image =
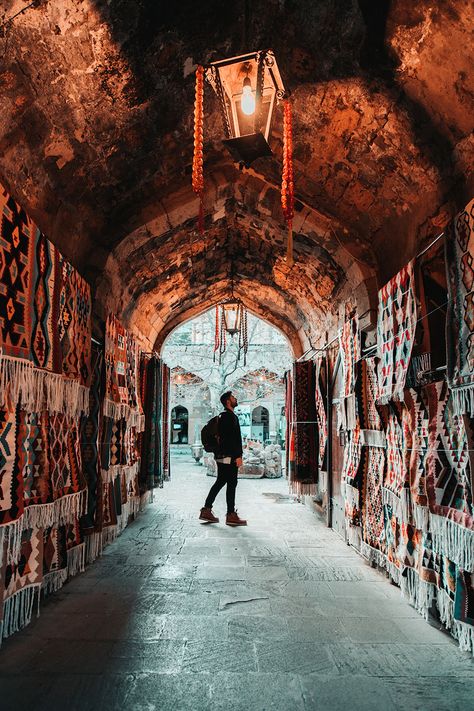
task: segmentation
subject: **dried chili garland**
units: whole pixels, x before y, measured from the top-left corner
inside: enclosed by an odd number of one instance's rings
[[[199,196],[199,208],[198,229],[202,235],[204,231],[204,213],[203,202],[204,186],[203,163],[203,106],[204,84],[204,70],[203,66],[199,65],[196,70],[195,102],[194,109],[194,151],[192,173],[192,185],[194,193]]]
[[[287,262],[289,266],[293,266],[293,238],[292,223],[294,215],[294,191],[293,168],[293,144],[291,103],[287,98],[284,102],[283,148],[283,164],[281,194],[281,202],[284,216],[288,226],[287,255]]]

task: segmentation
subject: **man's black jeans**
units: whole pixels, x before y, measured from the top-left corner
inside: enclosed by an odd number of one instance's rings
[[[226,494],[227,506],[227,513],[233,513],[235,510],[235,494],[237,483],[238,468],[235,463],[227,464],[217,462],[218,471],[217,478],[210,490],[205,503],[205,508],[211,508],[220,490],[227,484]]]

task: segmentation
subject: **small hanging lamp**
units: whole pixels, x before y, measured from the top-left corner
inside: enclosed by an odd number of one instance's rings
[[[205,77],[214,89],[219,101],[224,133],[224,142],[235,161],[247,167],[257,158],[272,155],[272,151],[269,145],[269,135],[277,103],[285,97],[285,90],[273,51],[265,50],[250,53],[211,63],[205,69]]]
[[[217,353],[220,364],[227,345],[227,336],[230,336],[233,341],[238,336],[237,343],[238,347],[237,358],[239,362],[242,352],[244,357],[244,365],[246,365],[246,359],[248,347],[247,311],[244,305],[240,299],[233,297],[233,289],[231,298],[221,301],[216,306],[216,314],[214,356],[214,361]]]
[[[276,107],[280,101],[284,101],[283,150],[283,168],[281,197],[284,216],[288,226],[287,263],[293,265],[293,250],[292,227],[294,204],[293,189],[292,132],[291,107],[288,93],[284,87],[274,52],[269,49],[250,53],[214,62],[205,66],[199,65],[196,71],[196,84],[194,122],[194,153],[192,177],[193,190],[199,196],[200,202],[198,226],[200,233],[204,231],[203,197],[204,191],[203,158],[203,115],[204,77],[213,88],[218,98],[224,133],[223,141],[235,161],[242,167],[249,167],[256,159],[272,155],[269,139]]]

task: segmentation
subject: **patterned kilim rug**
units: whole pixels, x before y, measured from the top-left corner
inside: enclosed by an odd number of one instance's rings
[[[18,409],[14,410],[0,409],[0,479],[1,483],[0,494],[0,526],[5,527],[4,533],[6,540],[1,536],[0,540],[4,543],[9,561],[17,560],[21,543],[22,519],[24,510],[23,481],[22,471],[18,464],[17,457]]]
[[[356,363],[360,360],[360,342],[358,320],[358,316],[345,321],[339,336],[341,358],[343,370],[343,388],[341,394],[342,397],[348,397],[354,392]]]
[[[38,229],[26,214],[0,186],[0,264],[4,264],[0,290],[0,404],[18,403],[28,412],[39,412],[43,409],[63,412],[75,417],[88,408],[88,371],[87,352],[90,347],[91,325],[91,297],[89,287],[71,266],[61,258],[57,250]],[[67,265],[70,287],[80,284],[80,295],[68,300],[69,313],[60,310],[63,291],[62,265]],[[75,360],[80,364],[73,368]],[[67,362],[68,370],[62,368]]]
[[[379,292],[378,318],[377,327],[378,352],[380,360],[378,371],[379,389],[379,403],[388,404],[390,400],[403,400],[405,383],[415,336],[417,317],[417,308],[415,291],[414,268],[413,260],[385,285]]]
[[[39,603],[39,597],[43,576],[43,529],[29,529],[22,531],[20,550],[17,562],[5,562],[2,578],[3,586],[2,594],[3,604],[2,636],[7,637],[31,622],[35,600]]]
[[[92,374],[89,395],[89,414],[82,417],[80,429],[81,435],[81,454],[83,473],[86,480],[88,489],[87,512],[81,521],[83,531],[93,533],[96,522],[97,500],[100,484],[99,449],[99,422],[101,405],[102,375],[103,355],[101,350],[93,345],[91,366]]]
[[[123,417],[127,417],[129,413],[129,402],[126,378],[127,363],[126,358],[126,332],[124,328],[114,315],[109,314],[106,323],[105,346],[105,362],[106,376],[104,406],[104,415],[113,420],[117,420]]]
[[[363,473],[362,522],[362,534],[365,545],[362,550],[369,559],[381,564],[386,550],[383,504],[382,497],[383,478],[385,465],[385,451],[382,447],[363,447]]]
[[[383,502],[390,507],[391,512],[399,521],[408,522],[410,514],[409,483],[409,462],[412,440],[412,434],[404,421],[407,415],[407,410],[403,403],[393,403],[389,406],[388,419],[386,430],[386,468],[383,491]]]
[[[43,529],[43,582],[42,587],[46,594],[57,591],[64,583],[67,578],[67,562],[66,531],[65,526],[51,526]]]
[[[454,618],[462,622],[474,625],[474,574],[469,572],[457,569],[456,586],[455,599]]]
[[[361,462],[362,447],[360,443],[360,428],[357,420],[356,426],[352,431],[348,433],[348,440],[344,449],[343,467],[341,481],[345,502],[345,513],[349,526],[360,526],[360,505],[363,477]]]
[[[325,404],[325,398],[323,394],[322,385],[323,370],[325,369],[325,361],[322,359],[317,359],[315,363],[315,393],[316,417],[318,430],[319,448],[319,466],[322,470],[324,466],[328,434],[326,409]]]
[[[79,519],[75,519],[73,522],[66,525],[65,529],[67,556],[68,576],[73,576],[80,572],[84,572],[85,562],[85,555],[86,549],[83,538]]]
[[[124,328],[115,316],[109,314],[106,323],[105,352],[105,361],[106,379],[104,405],[104,415],[116,421],[124,417],[128,425],[144,429],[144,418],[138,395],[139,381],[139,349],[134,339]]]
[[[447,227],[445,238],[448,291],[449,296],[447,318],[448,379],[454,398],[453,407],[457,414],[468,413],[474,417],[474,264],[474,199],[466,207]]]
[[[170,447],[169,449],[170,437],[169,427],[170,419],[170,370],[168,366],[162,362],[161,401],[161,412],[160,419],[163,424],[161,441],[162,463],[163,477],[164,481],[168,481],[171,475],[170,464]]]
[[[89,389],[91,377],[91,303],[89,286],[73,267],[60,255],[59,266],[61,278],[59,300],[59,339],[57,371],[68,377],[78,381],[83,386]]]
[[[404,421],[404,426],[411,432],[412,446],[409,455],[409,471],[411,506],[411,515],[412,521],[418,529],[426,531],[428,527],[428,503],[426,489],[426,477],[429,449],[429,410],[428,389],[435,386],[428,386],[419,390],[411,389],[405,393],[405,403],[406,407]]]
[[[319,450],[317,438],[315,392],[315,370],[313,361],[294,362],[293,369],[294,409],[293,431],[294,437],[294,465],[290,471],[289,487],[291,492],[298,495],[312,495],[316,493],[316,485],[318,477],[318,464]]]
[[[294,414],[293,403],[293,390],[292,371],[285,372],[285,417],[286,421],[285,440],[285,466],[286,476],[290,479],[292,475],[291,472],[294,465],[294,450],[293,427]]]
[[[429,509],[430,510],[429,523],[435,550],[450,559],[466,571],[474,572],[474,514],[472,492],[472,462],[473,446],[472,419],[455,414],[455,399],[450,392],[446,382],[435,383],[429,390],[430,400],[430,450],[426,480]]]
[[[386,443],[385,434],[383,431],[383,425],[377,403],[378,389],[376,366],[376,362],[375,358],[367,358],[359,361],[357,365],[357,375],[355,389],[357,409],[357,413],[361,434],[360,440],[362,445],[380,446],[385,447]]]
[[[53,495],[54,500],[60,500],[59,523],[65,523],[71,520],[69,516],[78,517],[85,513],[87,504],[87,484],[82,470],[81,453],[78,421],[59,413],[49,416],[49,450],[48,454]]]
[[[144,428],[144,415],[139,394],[140,383],[139,378],[140,350],[134,338],[127,332],[126,344],[127,350],[127,365],[126,376],[129,402],[130,412],[134,414],[133,420],[130,424],[135,427],[141,432]]]

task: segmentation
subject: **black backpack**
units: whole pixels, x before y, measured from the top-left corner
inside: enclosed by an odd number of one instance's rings
[[[219,419],[219,415],[210,419],[205,426],[201,429],[201,441],[206,452],[216,453],[219,445],[219,436],[218,431]]]

